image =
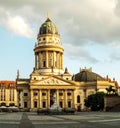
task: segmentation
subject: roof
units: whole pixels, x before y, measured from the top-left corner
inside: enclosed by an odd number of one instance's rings
[[[54,23],[49,19],[51,18],[47,18],[47,19],[41,26],[39,30],[39,34],[41,35],[42,34],[58,34],[58,32],[57,28]]]
[[[103,77],[91,71],[87,70],[81,70],[79,73],[75,74],[74,79],[75,81],[84,82],[93,82],[99,80],[103,81],[105,79]]]
[[[16,82],[17,86],[20,85],[24,85],[29,84],[30,80],[31,79],[20,78],[15,80],[17,81]]]
[[[1,81],[0,82],[0,86],[4,86],[6,88],[16,88],[16,82],[15,81],[11,81],[3,80]]]

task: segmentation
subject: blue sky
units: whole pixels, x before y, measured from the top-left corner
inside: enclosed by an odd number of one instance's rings
[[[97,73],[104,77],[107,75],[112,79],[114,78],[120,83],[120,0],[64,0],[58,0],[60,1],[52,0],[47,0],[43,1],[37,0],[0,0],[0,14],[1,18],[0,23],[0,80],[15,80],[18,68],[20,72],[20,77],[25,78],[29,78],[30,73],[33,71],[34,63],[34,53],[33,49],[35,44],[38,32],[41,25],[46,19],[48,10],[50,13],[51,20],[56,24],[58,30],[61,37],[61,42],[64,48],[64,68],[68,67],[69,72],[72,74],[78,73],[81,68],[88,68],[92,67],[93,72]]]

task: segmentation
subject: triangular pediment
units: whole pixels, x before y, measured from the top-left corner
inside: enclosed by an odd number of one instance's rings
[[[44,79],[37,81],[32,82],[31,84],[34,85],[73,85],[73,83],[67,80],[54,76],[49,76],[51,77],[48,77]]]

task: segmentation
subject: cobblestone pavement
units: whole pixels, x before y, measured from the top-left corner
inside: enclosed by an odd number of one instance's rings
[[[77,113],[74,115],[38,115],[34,112],[29,112],[25,113],[19,112],[21,113],[17,112],[19,113],[0,113],[0,128],[103,128],[101,127],[105,128],[109,127],[110,128],[119,128],[120,126],[120,112],[85,112],[81,112]]]

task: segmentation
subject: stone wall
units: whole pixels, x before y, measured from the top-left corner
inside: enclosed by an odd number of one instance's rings
[[[109,96],[105,96],[104,99],[104,110],[106,111],[110,111],[114,109],[119,109],[116,107],[120,107],[120,96],[112,95],[107,95]]]

